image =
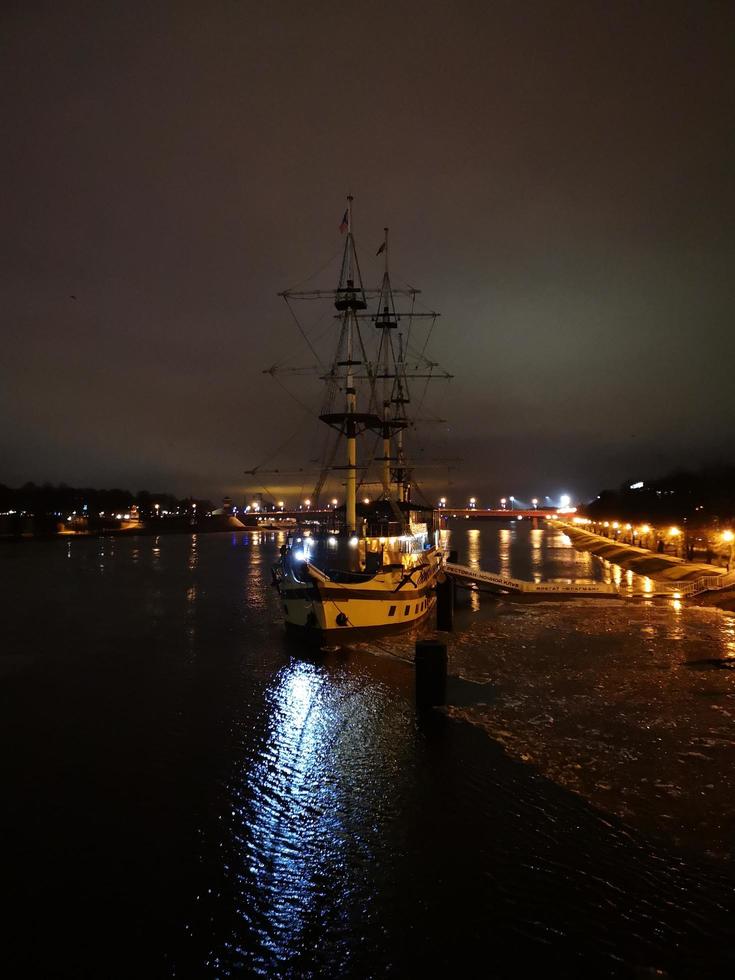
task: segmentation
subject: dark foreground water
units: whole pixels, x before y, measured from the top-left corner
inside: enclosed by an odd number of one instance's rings
[[[724,668],[735,643],[732,618],[717,611],[638,603],[501,605],[467,595],[450,643],[453,708],[421,718],[414,709],[411,635],[309,655],[285,641],[269,576],[276,538],[239,534],[5,545],[0,551],[2,642],[0,657],[0,729],[3,751],[3,974],[10,976],[118,977],[131,976],[405,977],[418,975],[505,976],[730,976],[735,965],[735,896],[730,859],[733,823],[731,716],[735,673]],[[452,533],[463,558],[526,577],[603,577],[610,572],[551,533],[519,527],[461,527]]]

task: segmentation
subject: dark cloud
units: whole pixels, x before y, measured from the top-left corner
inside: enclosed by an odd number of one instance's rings
[[[457,378],[432,406],[451,423],[421,437],[425,454],[464,456],[453,476],[453,492],[528,495],[564,488],[582,495],[631,475],[731,454],[733,335],[733,6],[719,3],[588,3],[109,3],[7,4],[2,20],[3,220],[0,224],[3,348],[0,370],[0,480],[12,484],[29,478],[160,487],[212,495],[243,488],[242,470],[264,459],[294,431],[304,413],[262,372],[299,338],[275,293],[324,266],[340,246],[337,226],[347,190],[356,194],[356,226],[368,279],[380,275],[374,251],[390,223],[396,273],[423,287],[426,302],[443,313],[433,350]],[[434,470],[424,481],[446,486],[446,475]]]

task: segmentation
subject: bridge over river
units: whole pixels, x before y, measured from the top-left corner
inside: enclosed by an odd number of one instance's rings
[[[499,520],[504,521],[526,519],[557,519],[560,515],[556,508],[521,509],[500,509],[468,507],[464,508],[452,508],[442,507],[436,508],[435,513],[444,519],[453,518],[471,518],[479,520]],[[321,508],[301,508],[289,510],[257,511],[240,512],[238,515],[242,521],[267,521],[287,518],[302,521],[330,521],[344,509],[331,507]]]

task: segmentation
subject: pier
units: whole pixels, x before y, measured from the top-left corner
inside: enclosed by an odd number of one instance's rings
[[[586,583],[547,582],[536,582],[518,579],[472,567],[448,562],[443,567],[446,574],[462,584],[474,584],[488,586],[490,590],[506,594],[548,596],[587,596],[612,598],[621,596],[618,589],[613,583],[596,582]]]

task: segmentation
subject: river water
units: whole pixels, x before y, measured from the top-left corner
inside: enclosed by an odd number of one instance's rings
[[[275,534],[235,533],[5,544],[0,551],[3,632],[0,653],[4,863],[6,976],[130,976],[405,977],[426,974],[514,977],[544,971],[559,976],[730,976],[734,967],[735,903],[733,863],[735,733],[735,619],[729,613],[646,599],[515,604],[463,591],[449,645],[451,680],[446,711],[416,714],[411,659],[416,633],[309,653],[286,639],[269,576],[281,540]],[[610,577],[614,570],[572,549],[566,537],[541,525],[456,522],[450,536],[460,560],[517,577],[584,581]]]

